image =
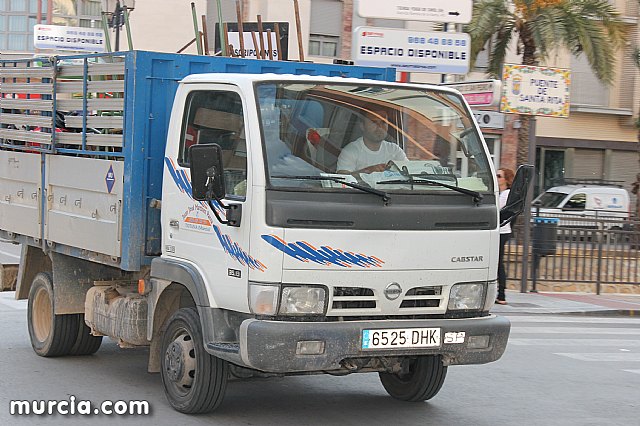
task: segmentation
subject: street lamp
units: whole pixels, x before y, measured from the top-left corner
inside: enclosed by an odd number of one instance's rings
[[[108,24],[109,28],[113,28],[115,31],[115,51],[119,51],[120,30],[125,23],[125,14],[135,8],[135,0],[102,0],[103,13],[109,14]]]

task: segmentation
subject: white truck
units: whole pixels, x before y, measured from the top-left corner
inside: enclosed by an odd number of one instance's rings
[[[32,347],[39,356],[89,355],[98,350],[103,336],[109,336],[123,347],[150,346],[148,371],[160,372],[168,402],[181,413],[211,412],[221,403],[229,377],[377,372],[388,394],[404,401],[424,401],[439,393],[449,365],[488,363],[499,359],[507,345],[510,321],[489,313],[495,299],[499,224],[521,211],[530,168],[518,174],[508,207],[499,213],[496,181],[485,144],[467,104],[457,91],[441,87],[395,83],[392,69],[190,56],[137,51],[108,55],[92,55],[3,62],[0,67],[0,238],[22,244],[16,298],[28,300],[28,326]],[[378,117],[378,142],[399,146],[404,154],[375,171],[338,173],[337,162],[346,144],[372,140],[364,120]]]

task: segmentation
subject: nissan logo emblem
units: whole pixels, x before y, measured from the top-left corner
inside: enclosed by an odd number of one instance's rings
[[[389,300],[394,300],[398,298],[402,293],[402,289],[400,285],[398,283],[394,282],[392,283],[391,283],[385,288],[384,293],[385,297]]]

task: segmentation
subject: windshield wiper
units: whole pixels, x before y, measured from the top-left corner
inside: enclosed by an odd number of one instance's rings
[[[390,197],[386,192],[378,190],[373,188],[350,182],[346,181],[345,178],[330,176],[326,176],[308,175],[292,176],[280,175],[278,176],[271,176],[271,178],[282,179],[305,180],[311,180],[318,181],[327,180],[342,184],[349,187],[353,188],[372,194],[376,195],[382,198],[385,205],[390,201]]]
[[[376,185],[385,184],[402,184],[419,185],[438,186],[450,189],[466,195],[472,196],[475,203],[479,203],[483,199],[483,195],[479,192],[447,184],[442,182],[424,179],[415,179],[412,178],[408,179],[399,179],[376,182]]]

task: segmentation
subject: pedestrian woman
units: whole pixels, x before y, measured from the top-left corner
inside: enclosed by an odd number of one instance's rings
[[[498,304],[505,305],[507,304],[505,295],[506,283],[506,272],[503,259],[506,242],[511,238],[511,228],[510,223],[508,223],[501,227],[500,228],[500,239],[498,265],[498,292],[496,302]],[[503,208],[506,204],[514,177],[514,172],[510,169],[503,168],[498,170],[497,174],[497,178],[499,186],[499,202],[500,208]]]

